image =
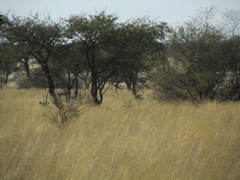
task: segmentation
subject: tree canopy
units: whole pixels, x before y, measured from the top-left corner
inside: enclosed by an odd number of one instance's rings
[[[96,104],[101,104],[109,83],[113,83],[117,87],[120,82],[124,82],[136,97],[138,84],[144,85],[147,81],[151,81],[152,87],[158,91],[158,97],[162,99],[181,99],[197,101],[218,99],[223,100],[240,100],[239,39],[240,11],[226,11],[223,15],[223,24],[227,25],[222,27],[213,23],[212,19],[215,13],[215,7],[202,10],[191,20],[174,28],[169,27],[167,23],[154,21],[147,17],[132,19],[121,23],[116,14],[108,14],[104,11],[90,15],[73,15],[68,19],[55,22],[49,18],[41,19],[38,14],[25,17],[12,16],[8,17],[0,14],[1,36],[1,73],[6,75],[12,72],[18,62],[23,64],[27,77],[31,79],[31,73],[29,67],[29,60],[34,59],[39,65],[47,83],[48,91],[55,100],[56,104],[59,100],[56,96],[55,87],[65,88],[68,93],[69,100],[73,89],[76,98],[78,96],[79,80],[84,82],[85,88],[90,88],[92,99]]]

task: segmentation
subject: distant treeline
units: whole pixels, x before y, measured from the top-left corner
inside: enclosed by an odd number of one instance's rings
[[[157,22],[145,17],[131,20],[120,24],[117,16],[113,14],[106,14],[104,11],[93,15],[74,15],[67,19],[54,22],[50,18],[42,19],[37,14],[24,17],[0,15],[0,63],[1,87],[8,82],[9,75],[22,69],[17,65],[21,63],[28,81],[33,85],[46,86],[54,100],[58,101],[55,90],[60,87],[65,88],[69,98],[73,95],[77,97],[79,88],[83,86],[90,89],[93,101],[98,104],[102,103],[104,94],[107,89],[106,84],[112,83],[117,90],[120,83],[126,83],[127,88],[137,97],[137,84],[155,89],[157,99],[164,100],[189,100],[199,102],[203,100],[240,100],[240,11],[227,11],[222,14],[222,21],[217,24],[212,21],[216,10],[212,7],[204,9],[188,22],[173,28],[164,22]],[[40,68],[32,69],[28,65],[33,58]]]

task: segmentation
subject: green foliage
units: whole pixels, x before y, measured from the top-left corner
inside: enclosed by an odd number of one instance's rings
[[[114,15],[108,15],[103,11],[98,14],[94,15],[86,16],[85,15],[79,16],[72,16],[68,21],[68,25],[67,32],[74,42],[74,40],[80,42],[84,47],[85,56],[87,65],[90,70],[91,74],[91,84],[92,82],[91,90],[92,96],[95,103],[101,104],[103,98],[104,90],[103,90],[108,79],[112,76],[115,71],[115,66],[112,66],[114,62],[117,58],[117,54],[115,49],[113,48],[115,40],[115,32],[117,25],[116,21],[117,17]]]
[[[170,29],[166,23],[153,21],[146,17],[130,20],[124,23],[119,23],[117,15],[109,14],[104,11],[91,15],[75,15],[63,22],[54,22],[49,19],[41,20],[38,15],[26,17],[13,16],[10,18],[0,15],[1,31],[1,37],[14,48],[13,57],[4,58],[4,53],[12,51],[2,44],[1,58],[2,68],[5,62],[10,63],[9,67],[13,68],[12,59],[16,59],[24,65],[28,79],[30,75],[28,62],[30,58],[34,58],[39,64],[46,78],[49,91],[54,100],[54,104],[58,106],[59,101],[55,93],[55,87],[65,87],[68,93],[69,100],[75,84],[75,97],[77,97],[79,79],[83,80],[86,88],[91,87],[91,93],[93,101],[98,104],[102,103],[104,94],[107,90],[106,85],[110,81],[117,87],[120,82],[125,82],[128,88],[137,97],[137,84],[143,84],[152,77],[156,89],[159,93],[159,98],[170,99],[180,99],[197,101],[218,99],[225,100],[240,100],[240,94],[239,27],[239,11],[227,11],[222,15],[228,24],[225,28],[217,27],[213,22],[215,11],[214,6],[201,11],[190,21],[174,29]]]
[[[22,51],[23,55],[32,57],[36,59],[41,66],[44,73],[48,82],[49,93],[54,97],[54,84],[52,75],[49,66],[48,62],[50,54],[51,54],[53,49],[56,45],[62,41],[62,33],[63,29],[61,28],[60,24],[52,22],[50,19],[40,20],[37,14],[34,16],[23,18],[13,16],[9,26],[4,29],[5,35],[8,39],[10,41],[14,44],[18,45]]]
[[[120,28],[120,43],[123,43],[124,45],[122,49],[122,53],[124,58],[119,62],[121,67],[118,75],[123,77],[124,80],[128,86],[128,88],[132,90],[133,94],[136,95],[136,83],[140,82],[144,83],[149,77],[156,55],[163,50],[163,46],[161,42],[163,41],[165,37],[168,30],[166,23],[158,23],[151,21],[147,18],[143,18],[141,19],[137,19],[124,24]]]
[[[16,47],[9,43],[3,42],[4,43],[0,43],[0,72],[1,80],[0,78],[1,88],[3,83],[6,84],[8,81],[8,76],[12,73],[18,70],[17,64],[19,59],[19,55]]]
[[[224,42],[223,46],[224,48],[223,53],[224,51],[225,65],[226,73],[226,77],[224,85],[224,89],[221,90],[221,98],[225,100],[240,100],[240,37],[236,36],[234,37],[232,37]]]
[[[81,42],[84,47],[86,56],[87,65],[91,72],[92,86],[91,91],[93,98],[96,103],[101,103],[103,98],[102,96],[104,92],[103,90],[107,81],[110,79],[124,79],[130,89],[136,94],[136,84],[140,81],[139,76],[141,75],[143,80],[147,78],[154,60],[153,55],[162,50],[161,41],[163,41],[166,35],[166,31],[168,30],[166,23],[158,23],[151,21],[147,18],[138,19],[121,24],[120,24],[115,21],[119,18],[114,15],[106,15],[104,11],[92,16],[72,16],[69,20],[67,32],[73,41]]]
[[[222,42],[224,41],[224,37],[222,33],[213,26],[209,24],[208,20],[204,18],[205,22],[203,24],[199,24],[200,20],[187,23],[183,26],[181,26],[174,30],[170,39],[169,58],[165,63],[159,66],[160,75],[159,75],[162,81],[158,81],[157,84],[162,97],[169,99],[190,99],[194,101],[201,101],[205,99],[213,99],[216,97],[218,89],[222,86],[226,75],[226,61],[222,52],[224,50]],[[211,10],[206,12],[211,14]]]
[[[240,63],[239,54],[239,37],[235,36],[229,36],[223,33],[222,29],[218,28],[211,23],[211,19],[214,14],[214,7],[201,12],[191,21],[182,26],[177,27],[172,33],[170,37],[168,52],[168,59],[163,62],[159,62],[155,79],[155,85],[158,92],[158,98],[172,100],[188,100],[197,101],[218,99],[219,100],[236,100],[240,99],[239,90],[240,90],[239,61]],[[233,28],[237,27],[236,20],[236,16],[232,21],[234,25]],[[235,28],[233,30],[235,35],[236,33]]]

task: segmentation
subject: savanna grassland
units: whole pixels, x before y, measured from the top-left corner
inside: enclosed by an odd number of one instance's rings
[[[41,90],[19,90],[9,89],[0,91],[0,179],[40,179],[44,180],[49,179],[157,179],[240,179],[240,103],[226,103],[206,102],[199,105],[194,105],[190,103],[168,103],[158,102],[151,98],[150,93],[144,92],[144,99],[140,102],[136,101],[131,94],[126,91],[121,91],[117,94],[109,90],[105,95],[101,106],[86,104],[79,105],[79,115],[63,127],[53,123],[43,115],[54,113],[56,109],[50,104],[45,107],[39,104]],[[128,103],[131,98],[133,107],[124,107],[124,100]]]

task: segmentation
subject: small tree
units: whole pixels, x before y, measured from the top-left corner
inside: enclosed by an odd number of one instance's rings
[[[0,86],[2,89],[2,84],[7,84],[9,75],[18,70],[18,69],[17,65],[19,56],[18,55],[16,47],[9,43],[5,43],[0,43],[0,62],[1,82],[1,86]]]
[[[35,58],[40,65],[45,74],[48,81],[48,86],[50,95],[55,99],[55,95],[54,88],[55,90],[53,79],[51,72],[49,68],[49,64],[48,60],[51,53],[56,44],[60,42],[61,36],[61,29],[59,25],[49,20],[44,21],[40,20],[37,15],[30,17],[24,18],[16,17],[14,16],[8,28],[5,29],[5,33],[7,37],[10,41],[24,49],[26,53],[26,55],[30,55]]]
[[[79,41],[84,45],[84,49],[86,61],[86,63],[91,73],[91,92],[94,103],[101,104],[103,99],[103,95],[105,91],[104,88],[106,83],[110,77],[112,77],[115,72],[114,68],[117,66],[112,66],[118,58],[118,52],[114,48],[115,38],[116,40],[115,34],[117,27],[116,21],[117,17],[114,15],[106,15],[104,11],[100,13],[95,15],[85,16],[86,15],[77,16],[72,16],[68,21],[68,31],[73,40]]]
[[[53,52],[53,50],[56,46],[58,44],[62,42],[62,36],[63,30],[60,24],[54,22],[49,19],[41,20],[39,19],[38,15],[24,18],[13,16],[8,27],[4,31],[5,35],[9,41],[21,47],[25,51],[27,55],[34,57],[41,67],[46,77],[48,84],[48,90],[50,94],[53,99],[53,102],[58,109],[61,117],[62,122],[67,121],[67,116],[62,103],[55,92],[55,87],[53,75],[49,63],[50,56]]]
[[[73,88],[75,83],[75,98],[76,96],[77,98],[79,85],[78,80],[79,75],[84,72],[87,68],[86,64],[85,63],[85,55],[78,49],[81,49],[81,44],[73,42],[71,43],[58,45],[54,50],[54,52],[51,57],[52,60],[50,65],[52,66],[54,76],[66,87],[68,99],[70,99],[71,91]]]
[[[120,69],[118,74],[123,78],[127,86],[132,92],[135,96],[137,93],[136,86],[138,82],[144,83],[148,79],[151,74],[150,73],[154,63],[156,54],[159,54],[163,49],[163,42],[169,29],[166,23],[157,23],[152,21],[147,18],[140,18],[142,19],[137,19],[122,25],[120,30],[122,37],[120,43],[124,43],[123,50],[122,48],[123,58],[120,62]]]
[[[223,45],[224,37],[220,31],[210,24],[209,15],[213,14],[213,9],[209,9],[206,13],[204,17],[198,18],[191,22],[186,23],[185,26],[181,26],[174,30],[170,39],[169,58],[165,62],[159,66],[159,80],[157,83],[158,88],[162,97],[168,98],[189,99],[196,101],[201,101],[205,99],[212,99],[216,98],[217,93],[226,78],[226,63],[223,52]]]
[[[240,36],[234,36],[224,41],[223,49],[225,61],[226,77],[224,85],[224,89],[222,89],[221,94],[221,98],[225,100],[240,100]]]
[[[224,56],[226,64],[227,77],[225,83],[224,89],[222,90],[221,95],[223,99],[238,100],[240,100],[240,11],[238,10],[226,10],[223,14],[223,23],[226,34],[225,33],[226,39],[224,42],[224,49],[223,47]]]

